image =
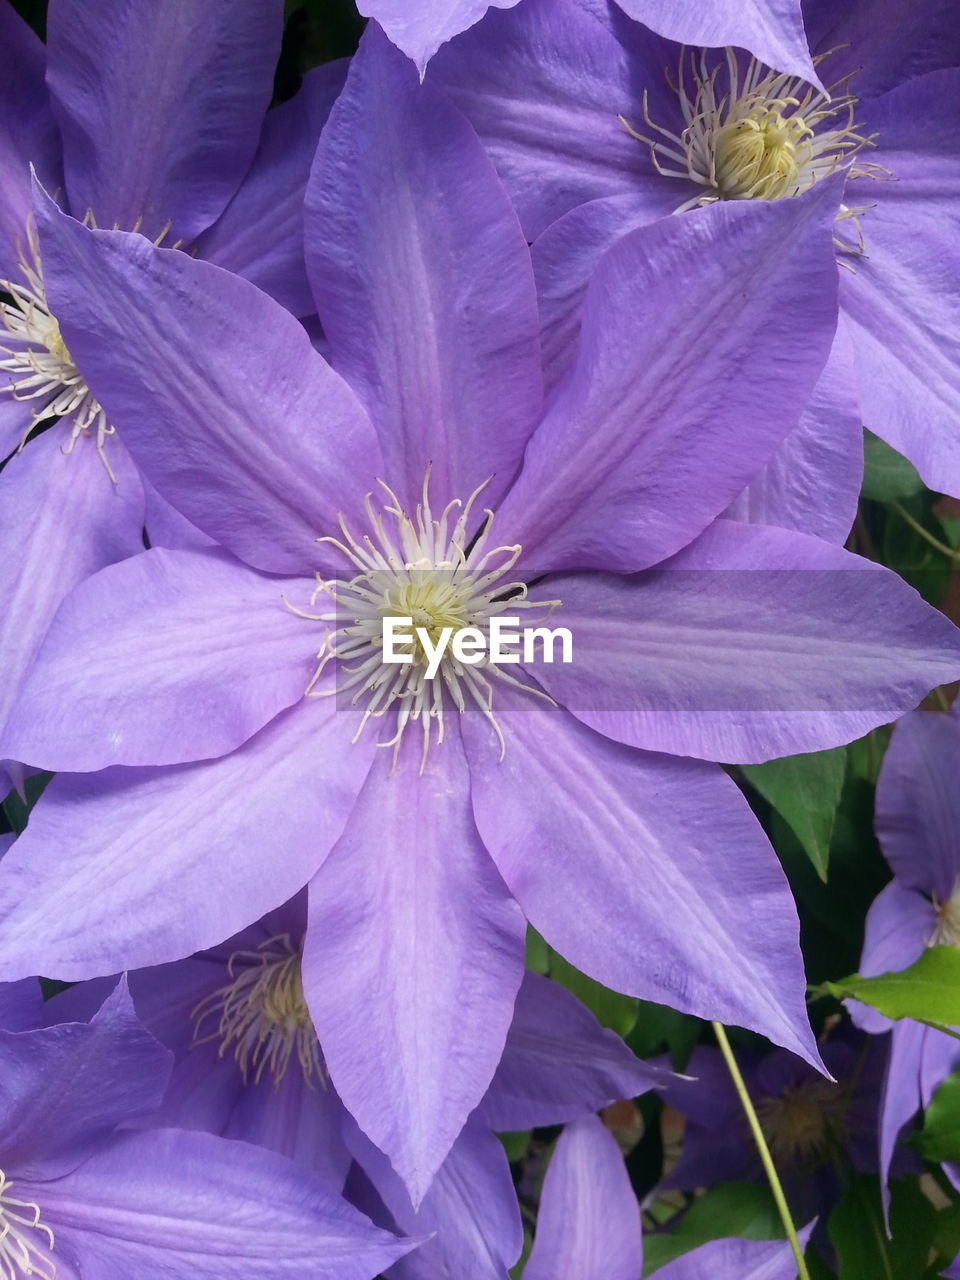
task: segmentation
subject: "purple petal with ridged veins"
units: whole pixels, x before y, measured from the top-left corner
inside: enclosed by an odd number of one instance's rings
[[[490,8],[505,9],[513,7],[519,0],[360,0],[358,7],[362,15],[376,20],[393,43],[414,61],[422,77],[429,60],[445,42],[477,23]]]

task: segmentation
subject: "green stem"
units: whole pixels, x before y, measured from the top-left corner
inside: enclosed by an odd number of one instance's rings
[[[956,549],[952,548],[937,538],[926,529],[898,502],[894,502],[890,505],[906,523],[931,546],[944,556],[952,563],[960,557],[960,548]]]
[[[712,1026],[757,1146],[760,1157],[797,1266],[799,1280],[810,1280],[810,1276],[780,1181],[767,1143],[741,1073],[738,1067],[724,1027],[719,1022],[713,1022]]]

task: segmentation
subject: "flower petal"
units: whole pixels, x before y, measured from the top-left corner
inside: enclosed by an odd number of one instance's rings
[[[914,889],[907,889],[895,878],[880,893],[871,905],[866,918],[864,943],[859,972],[865,977],[873,977],[907,968],[919,958],[932,937],[936,923],[936,910],[930,899]],[[876,1035],[890,1029],[892,1022],[873,1008],[849,999],[846,1004],[856,1024],[864,1030]]]
[[[750,1027],[818,1066],[819,1060],[807,1022],[795,906],[776,858],[740,791],[715,766],[630,750],[591,732],[564,711],[544,707],[539,700],[502,697],[494,707],[507,744],[503,763],[483,717],[463,716],[463,727],[470,765],[474,811],[481,837],[532,925],[575,966],[610,987],[699,1016]]]
[[[0,1030],[11,1032],[18,1032],[36,1029],[42,1021],[43,999],[39,982],[36,978],[26,978],[17,983],[0,983]],[[5,850],[0,842],[0,857]]]
[[[523,970],[524,920],[480,843],[470,808],[468,775],[456,729],[427,759],[422,777],[417,775],[420,747],[412,729],[403,740],[395,772],[388,750],[374,763],[343,836],[310,885],[309,921],[303,961],[304,989],[334,1085],[365,1134],[385,1152],[418,1204],[469,1115],[487,1088],[501,1054]]]
[[[144,1028],[136,1016],[124,981],[89,1023],[67,1023],[19,1033],[0,1031],[0,1108],[4,1117],[4,1167],[10,1178],[53,1177],[74,1167],[86,1158],[94,1144],[109,1136],[118,1124],[147,1116],[159,1103],[169,1077],[172,1056]]]
[[[318,311],[335,366],[359,394],[379,431],[388,480],[410,511],[420,500],[427,465],[441,505],[455,497],[466,499],[475,488],[494,475],[484,501],[495,502],[514,474],[541,410],[542,392],[536,296],[529,251],[512,207],[478,138],[453,106],[430,86],[418,86],[415,70],[373,26],[368,30],[322,137],[308,187],[306,225],[307,260]]]
[[[310,595],[309,582],[263,577],[223,551],[172,551],[156,548],[100,572],[79,586],[63,604],[36,658],[0,741],[5,755],[45,769],[86,772],[117,765],[166,765],[219,757],[239,747],[281,711],[302,698],[316,665],[309,625],[284,603]]]
[[[617,1034],[601,1026],[578,999],[554,982],[527,971],[522,982],[500,1065],[475,1115],[496,1132],[518,1131],[570,1121],[587,1110],[595,1110],[622,1099],[632,1098],[660,1084],[669,1073],[638,1060]]]
[[[251,565],[271,573],[311,572],[320,561],[316,537],[335,530],[337,512],[363,513],[363,499],[380,467],[373,429],[352,392],[313,349],[307,334],[289,313],[247,281],[183,253],[155,249],[143,236],[88,230],[43,200],[37,207],[48,293],[70,350],[137,462],[164,497],[201,529]]]
[[[49,82],[53,106],[63,139],[66,186],[72,213],[81,219],[89,208],[101,226],[118,225],[129,232],[141,218],[140,230],[152,240],[168,228],[172,240],[191,240],[220,214],[250,164],[271,94],[282,32],[282,0],[206,0],[199,10],[189,4],[157,5],[151,0],[64,0],[51,6],[48,26]]]
[[[308,881],[339,836],[368,769],[372,747],[348,742],[355,728],[354,716],[338,711],[332,696],[289,709],[237,751],[216,761],[161,769],[114,768],[95,775],[60,775],[52,781],[32,813],[27,829],[0,864],[0,977],[11,978],[41,971],[70,981],[173,960],[218,943],[288,899]]]
[[[572,1280],[637,1280],[643,1270],[640,1209],[615,1138],[595,1116],[585,1116],[566,1126],[558,1141],[544,1180],[533,1248],[524,1271],[525,1280],[555,1280],[559,1275]]]
[[[790,1246],[786,1241],[762,1241],[739,1239],[720,1239],[711,1241],[673,1260],[655,1273],[662,1280],[757,1280],[795,1280],[797,1270]],[[801,1243],[805,1245],[810,1233],[809,1229],[798,1233]]]
[[[960,676],[960,632],[893,573],[829,543],[787,530],[718,521],[689,548],[654,572],[634,577],[588,574],[550,578],[548,586],[564,604],[555,617],[572,632],[572,663],[538,663],[536,675],[550,694],[591,727],[631,746],[729,762],[750,762],[837,746],[912,709],[930,689]],[[881,620],[869,629],[862,626],[864,616]]]
[[[322,1180],[284,1158],[244,1143],[176,1129],[120,1134],[69,1175],[37,1189],[45,1219],[55,1232],[56,1249],[97,1280],[126,1280],[133,1275],[148,1280],[185,1280],[229,1274],[237,1280],[303,1280],[371,1280],[417,1242],[400,1240],[379,1229],[329,1189]]]
[[[422,77],[429,60],[445,42],[477,23],[490,7],[501,9],[511,8],[519,0],[360,0],[358,7],[363,15],[376,20],[393,43],[414,61]]]
[[[250,280],[298,317],[311,314],[315,308],[307,280],[303,249],[303,204],[306,185],[321,130],[346,78],[347,59],[340,59],[309,70],[296,96],[267,113],[259,150],[241,186],[219,219],[200,237],[197,247],[199,256]]]
[[[820,374],[835,332],[836,270],[832,237],[838,187],[828,179],[800,198],[778,202],[731,201],[642,227],[621,238],[604,257],[592,279],[583,307],[581,342],[575,367],[556,389],[547,414],[527,448],[522,472],[498,513],[501,530],[524,547],[525,562],[535,570],[594,567],[629,572],[655,563],[683,547],[743,489],[798,421]],[[804,326],[804,343],[795,341],[797,323]]]

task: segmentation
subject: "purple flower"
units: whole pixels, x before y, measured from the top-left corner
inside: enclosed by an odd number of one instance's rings
[[[807,1221],[818,1216],[823,1224],[843,1191],[836,1172],[847,1164],[864,1173],[876,1170],[876,1105],[886,1065],[885,1046],[861,1035],[851,1034],[849,1029],[833,1034],[822,1046],[823,1059],[835,1080],[826,1079],[782,1049],[764,1055],[738,1054],[743,1075],[796,1220]],[[666,1102],[685,1118],[682,1155],[665,1179],[663,1187],[690,1191],[728,1181],[767,1181],[757,1150],[720,1051],[698,1046],[682,1076],[671,1079],[661,1090]]]
[[[354,1171],[355,1203],[383,1227],[413,1236],[434,1237],[396,1265],[393,1275],[408,1280],[444,1274],[494,1280],[517,1260],[522,1239],[518,1207],[504,1150],[492,1133],[560,1123],[663,1082],[664,1073],[637,1060],[616,1034],[603,1029],[573,996],[550,981],[528,973],[523,980],[501,1060],[487,1092],[447,1156],[417,1212],[389,1161],[359,1132],[328,1079],[320,1045],[306,1007],[299,971],[306,917],[304,894],[225,944],[184,961],[134,972],[129,979],[139,1018],[174,1054],[174,1069],[161,1106],[145,1121],[151,1125],[197,1128],[266,1146],[316,1171],[336,1190],[342,1188],[354,1157],[364,1172]],[[71,988],[45,1006],[52,1017],[87,1019],[114,980],[96,979]]]
[[[576,966],[613,988],[758,1030],[814,1061],[793,903],[779,864],[738,789],[710,759],[742,761],[827,747],[889,720],[960,671],[957,631],[893,575],[812,537],[715,520],[797,420],[832,337],[833,203],[826,185],[795,202],[723,205],[628,235],[594,276],[578,364],[543,407],[535,293],[527,246],[510,204],[471,128],[371,26],[325,131],[308,191],[308,261],[334,368],[315,352],[298,322],[246,281],[135,236],[92,230],[41,205],[52,289],[66,335],[146,473],[173,505],[228,551],[153,550],[96,574],[63,604],[2,743],[7,755],[59,771],[0,869],[0,963],[7,978],[38,971],[74,979],[163,962],[215,945],[309,885],[303,985],[333,1084],[360,1126],[419,1198],[492,1079],[522,976],[525,918]],[[444,666],[433,685],[423,667],[383,664],[378,622],[402,606],[435,623],[531,608],[557,599],[577,647],[573,665]]]
[[[877,787],[875,824],[877,837],[895,877],[878,896],[868,912],[860,972],[867,977],[908,968],[929,945],[960,945],[960,802],[955,781],[960,760],[960,705],[947,714],[918,711],[899,721],[885,756]],[[867,1007],[851,1001],[851,1013],[859,1025],[871,1033],[890,1032],[889,1060],[882,1092],[879,1135],[881,1175],[886,1183],[900,1130],[921,1107],[926,1107],[942,1080],[960,1065],[960,1047],[955,1039],[931,1027],[906,1019],[894,1023]],[[960,1169],[944,1166],[952,1181],[960,1187]]]
[[[560,1275],[571,1280],[639,1280],[643,1269],[640,1212],[616,1141],[595,1116],[581,1117],[566,1127],[558,1142],[545,1177],[532,1252],[523,1273],[525,1280],[553,1280]],[[710,1242],[656,1270],[655,1275],[662,1280],[793,1280],[797,1272],[788,1243],[780,1241],[769,1242],[723,1239]],[[800,1233],[804,1241],[809,1231]]]
[[[792,198],[839,172],[847,174],[837,228],[843,341],[850,340],[853,365],[844,374],[848,396],[859,392],[860,420],[909,457],[932,488],[960,495],[960,439],[954,411],[960,389],[960,302],[952,283],[960,270],[959,161],[945,122],[960,113],[959,29],[950,0],[875,0],[838,9],[833,0],[807,0],[804,21],[829,100],[773,58],[776,71],[731,49],[684,49],[593,0],[527,0],[513,11],[495,14],[444,50],[431,68],[476,125],[515,201],[528,236],[534,238],[548,356],[562,359],[592,267],[624,232],[668,214],[707,203]],[[856,483],[855,437],[845,432],[842,491],[849,497]],[[827,499],[810,484],[807,498],[828,513],[840,479],[826,469]],[[824,449],[830,421],[819,412],[811,426],[813,455]]]
[[[314,1176],[275,1155],[242,1143],[174,1129],[135,1130],[162,1098],[170,1070],[170,1054],[139,1024],[123,984],[88,1024],[69,1022],[34,1030],[39,990],[35,981],[0,994],[0,1270],[5,1275],[80,1280],[80,1276],[136,1276],[144,1280],[201,1275],[218,1280],[229,1256],[231,1273],[254,1280],[268,1265],[270,1276],[302,1277],[305,1267],[320,1280],[368,1280],[411,1248],[415,1241],[401,1241],[374,1226]]]
[[[150,240],[187,249],[250,278],[300,315],[313,310],[302,260],[302,195],[320,127],[344,77],[341,64],[317,69],[299,94],[266,117],[282,28],[281,0],[212,0],[195,12],[138,0],[58,0],[50,6],[46,48],[7,2],[0,7],[0,44],[8,55],[0,96],[0,291],[12,296],[0,305],[0,459],[12,453],[0,477],[0,593],[5,601],[0,630],[5,675],[0,710],[2,724],[54,611],[71,587],[105,565],[142,551],[145,518],[153,544],[167,545],[185,523],[142,480],[65,343],[47,295],[42,240],[31,220],[30,165],[71,215],[95,225],[137,229]],[[0,790],[5,794],[19,774],[0,763]],[[32,435],[38,424],[60,414],[62,421],[41,435]]]

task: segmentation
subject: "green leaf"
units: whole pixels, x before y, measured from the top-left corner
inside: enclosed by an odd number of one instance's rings
[[[501,1133],[497,1135],[506,1152],[508,1160],[511,1164],[519,1162],[526,1156],[530,1144],[531,1130],[522,1132],[513,1132]]]
[[[639,1058],[650,1058],[663,1051],[669,1052],[674,1070],[681,1071],[685,1068],[702,1029],[702,1021],[663,1005],[639,1000],[635,1025],[626,1038],[630,1047]]]
[[[960,949],[949,946],[928,947],[913,965],[903,971],[887,973],[871,979],[855,974],[838,982],[825,982],[817,993],[827,992],[839,999],[854,997],[892,1019],[910,1018],[947,1027],[960,1024]]]
[[[846,747],[774,760],[761,764],[743,766],[743,773],[751,784],[785,820],[799,840],[822,880],[826,881],[831,837],[843,787],[846,767]]]
[[[667,1235],[651,1234],[644,1237],[644,1276],[648,1276],[677,1257],[711,1240],[732,1236],[755,1240],[783,1239],[782,1225],[772,1194],[767,1187],[759,1184],[730,1182],[711,1188],[695,1200],[675,1227]]]
[[[583,974],[556,952],[551,951],[550,976],[576,996],[590,1009],[601,1025],[613,1030],[623,1037],[629,1034],[636,1020],[639,1002],[636,998],[612,991],[593,979]]]
[[[550,948],[543,938],[532,926],[528,924],[526,935],[525,965],[527,969],[537,974],[544,976],[548,975],[550,970]]]
[[[960,1163],[960,1072],[946,1078],[937,1090],[926,1109],[922,1131],[916,1137],[916,1144],[922,1155],[930,1161]]]
[[[869,430],[864,431],[864,478],[861,492],[863,497],[885,503],[910,497],[922,491],[924,486],[920,476],[910,462]]]
[[[880,1185],[877,1178],[852,1173],[847,1192],[829,1218],[828,1233],[838,1255],[840,1276],[845,1280],[923,1280],[936,1228],[937,1213],[914,1179],[895,1183],[891,1189],[890,1227],[892,1236],[887,1237],[883,1218]]]

